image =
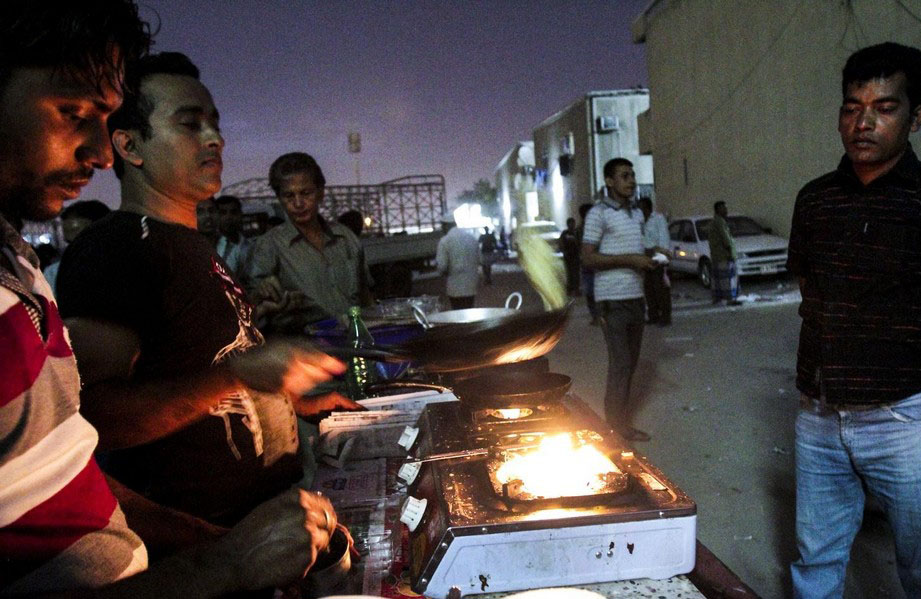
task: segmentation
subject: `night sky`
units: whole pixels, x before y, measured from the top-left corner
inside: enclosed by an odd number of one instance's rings
[[[630,25],[649,0],[489,1],[371,1],[141,0],[144,19],[161,23],[154,50],[185,52],[201,68],[203,81],[210,89],[220,112],[225,141],[223,185],[254,177],[265,177],[272,161],[283,152],[304,151],[313,155],[324,170],[328,184],[355,183],[355,157],[347,152],[347,131],[355,130],[361,133],[360,182],[376,183],[406,175],[437,173],[446,176],[449,201],[479,178],[493,179],[494,166],[517,141],[531,139],[532,128],[588,91],[624,88],[647,84],[644,47],[631,42]],[[117,206],[118,186],[112,172],[98,172],[81,199],[98,198]]]

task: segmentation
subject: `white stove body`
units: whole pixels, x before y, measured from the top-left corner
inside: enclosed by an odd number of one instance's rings
[[[426,596],[441,599],[446,598],[452,587],[456,587],[465,595],[644,578],[662,579],[690,572],[695,565],[696,533],[696,515],[684,517],[549,529],[529,530],[456,538],[451,541],[438,567],[429,580],[420,580],[420,587],[424,585]]]

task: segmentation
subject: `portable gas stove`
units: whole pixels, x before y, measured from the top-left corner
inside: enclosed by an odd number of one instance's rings
[[[567,400],[524,410],[472,410],[459,401],[428,405],[422,413],[411,454],[423,460],[426,456],[450,454],[468,456],[406,465],[400,474],[411,486],[400,517],[410,528],[410,566],[413,590],[435,598],[445,598],[454,586],[464,595],[642,578],[665,578],[693,570],[696,544],[696,504],[610,431],[597,431],[597,418],[586,416],[575,402]]]

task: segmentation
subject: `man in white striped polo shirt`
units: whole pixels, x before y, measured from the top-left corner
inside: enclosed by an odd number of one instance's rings
[[[636,189],[636,180],[632,162],[622,158],[615,158],[606,163],[603,170],[607,195],[589,211],[585,219],[582,251],[582,266],[594,271],[594,291],[607,347],[609,360],[605,399],[605,418],[612,427],[629,441],[649,441],[649,434],[632,427],[632,411],[629,399],[631,379],[639,358],[645,318],[645,306],[643,284],[644,271],[654,269],[655,263],[644,252],[642,228],[643,214],[639,209],[631,206]]]

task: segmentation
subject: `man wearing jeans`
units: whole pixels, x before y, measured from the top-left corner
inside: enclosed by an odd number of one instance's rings
[[[921,127],[921,50],[888,43],[862,49],[848,59],[842,75],[843,100],[837,125],[846,152],[837,169],[805,185],[796,200],[789,246],[789,269],[799,277],[803,300],[799,311],[803,319],[798,352],[797,381],[802,403],[796,422],[797,540],[799,559],[791,566],[795,598],[841,598],[851,545],[860,527],[867,490],[879,501],[894,532],[897,570],[907,597],[921,597],[921,166],[909,143],[909,134]]]
[[[645,316],[643,273],[655,267],[653,260],[644,253],[642,226],[644,218],[640,210],[631,206],[636,188],[636,181],[632,163],[624,158],[615,158],[606,163],[603,170],[607,192],[606,197],[589,211],[585,219],[581,253],[583,267],[594,271],[594,292],[608,351],[609,362],[605,398],[605,416],[608,423],[629,441],[649,441],[649,434],[632,427],[632,411],[629,399],[631,379],[638,361],[642,339]]]

